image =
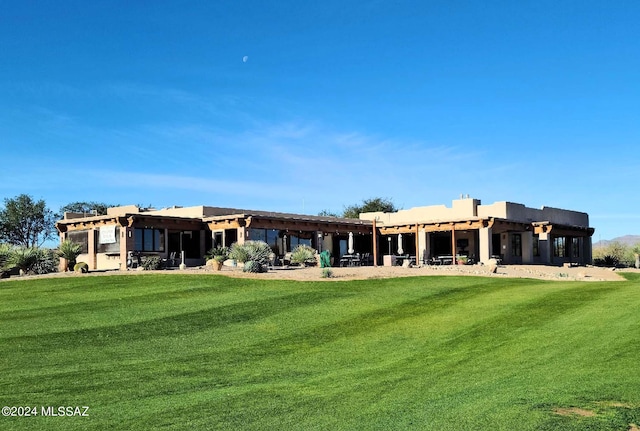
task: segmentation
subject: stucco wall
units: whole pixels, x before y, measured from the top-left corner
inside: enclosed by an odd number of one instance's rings
[[[482,218],[493,217],[523,222],[548,221],[554,223],[572,226],[578,226],[589,227],[589,218],[587,213],[550,207],[543,207],[539,209],[527,207],[523,204],[508,202],[497,202],[489,205],[482,205],[478,206],[478,216]]]
[[[195,218],[199,218],[205,216],[204,211],[205,206],[193,206],[191,207],[173,207],[156,210],[147,212],[147,214],[153,215],[168,216],[176,217]]]
[[[385,224],[390,225],[420,222],[453,220],[457,220],[471,218],[477,216],[477,210],[480,200],[468,198],[466,199],[453,200],[451,208],[444,205],[439,205],[416,207],[405,210],[400,210],[394,213],[373,212],[360,214],[360,219],[365,220],[377,220]]]

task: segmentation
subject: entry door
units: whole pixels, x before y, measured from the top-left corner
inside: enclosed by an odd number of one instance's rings
[[[502,254],[501,249],[501,235],[499,234],[492,234],[492,255],[499,256]]]

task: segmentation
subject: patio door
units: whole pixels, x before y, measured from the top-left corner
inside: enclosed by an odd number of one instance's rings
[[[169,231],[168,234],[168,250],[169,256],[172,252],[176,252],[175,256],[179,258],[180,256],[181,249],[180,248],[180,231]]]

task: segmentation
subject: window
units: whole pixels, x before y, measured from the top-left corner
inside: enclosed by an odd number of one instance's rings
[[[554,257],[565,257],[565,237],[555,237],[553,240],[553,253]]]
[[[511,255],[514,256],[519,257],[517,256],[522,256],[522,249],[521,234],[512,234],[511,239]]]
[[[100,253],[119,253],[120,249],[120,231],[119,226],[109,226],[107,230],[102,228],[98,231],[97,252]]]
[[[580,238],[576,237],[572,238],[572,257],[580,257]]]
[[[82,245],[81,254],[88,254],[88,232],[90,231],[84,230],[78,231],[71,231],[67,233],[67,238],[71,241]]]
[[[532,239],[532,244],[533,256],[537,256],[536,257],[540,256],[539,243],[539,237],[538,235],[534,235]]]
[[[278,230],[272,229],[268,229],[266,232],[266,241],[274,252],[277,253],[278,249],[278,243],[280,231]]]
[[[278,244],[282,235],[280,230],[274,229],[262,229],[251,228],[249,231],[249,240],[261,241],[265,242],[270,246],[274,253],[278,253]]]
[[[249,235],[248,239],[250,240],[257,241],[261,241],[266,242],[266,231],[267,230],[263,229],[250,228],[249,231]]]
[[[312,243],[311,237],[310,234],[302,233],[297,235],[293,234],[290,237],[290,248],[293,252],[294,249],[300,245],[306,245],[311,247]]]
[[[163,252],[165,247],[164,244],[164,230],[149,228],[135,228],[134,233],[134,247],[136,251],[159,252]]]

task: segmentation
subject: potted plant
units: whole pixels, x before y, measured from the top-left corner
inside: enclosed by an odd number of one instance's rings
[[[466,265],[468,262],[468,257],[466,256],[458,256],[457,259],[457,264],[460,265]]]
[[[229,250],[227,247],[220,246],[210,249],[206,254],[208,261],[207,259],[207,264],[211,264],[212,268],[217,271],[221,269],[223,262],[227,260],[229,256]]]

